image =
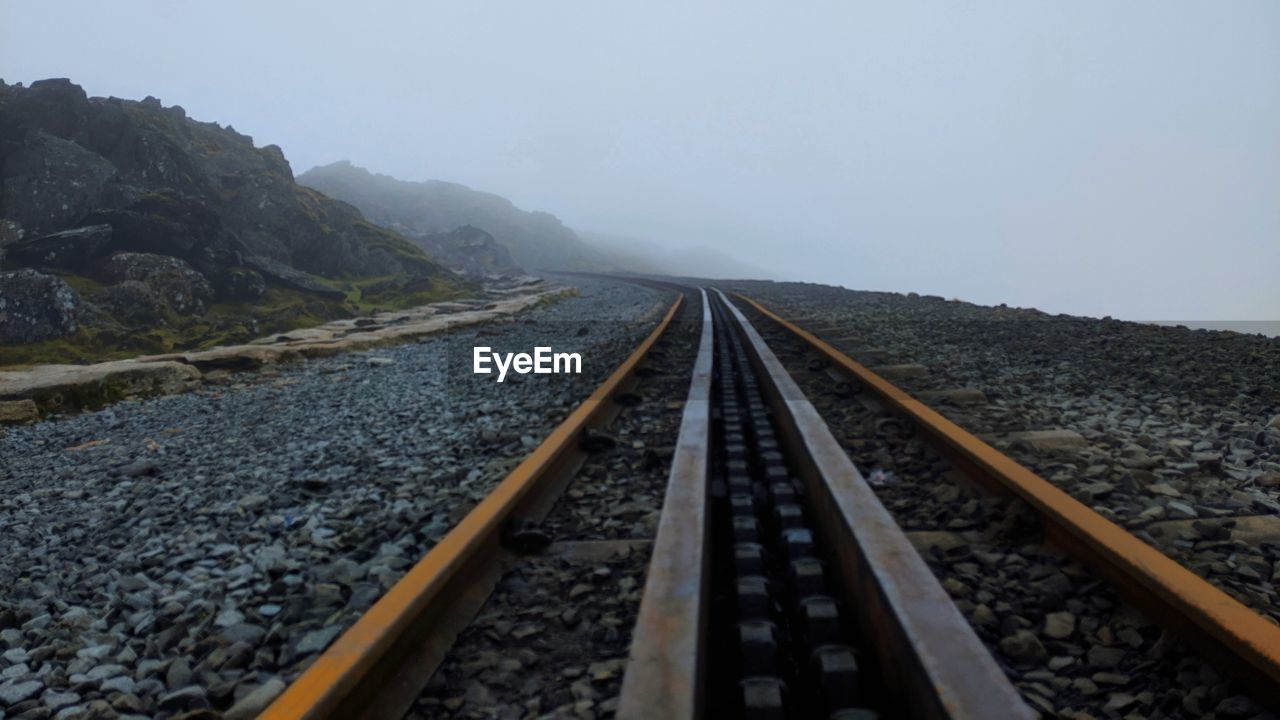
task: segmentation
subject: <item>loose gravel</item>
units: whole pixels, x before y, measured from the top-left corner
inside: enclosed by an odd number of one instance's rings
[[[1223,680],[1213,668],[1136,612],[1080,565],[1041,546],[1034,517],[1022,503],[975,496],[957,473],[893,415],[869,402],[846,384],[835,382],[805,351],[802,345],[761,315],[747,313],[817,407],[900,525],[910,533],[933,570],[1031,706],[1048,715],[1064,717],[1260,717],[1263,710],[1234,684]],[[831,335],[853,334],[841,315],[829,320],[845,329]]]
[[[700,307],[688,302],[674,324],[652,350],[644,366],[653,371],[626,400],[627,405],[607,431],[615,446],[590,456],[540,528],[554,543],[542,551],[524,557],[507,573],[474,622],[462,634],[410,714],[409,718],[590,718],[613,717],[661,508],[700,333]]]
[[[867,364],[919,363],[928,370],[923,376],[894,378],[894,383],[911,393],[973,387],[985,393],[985,401],[969,405],[933,404],[946,415],[1254,609],[1280,623],[1280,338],[1044,314],[1034,310],[979,306],[937,298],[851,291],[826,286],[789,283],[741,283],[738,287],[788,316],[808,318],[801,324],[841,328],[837,335],[860,337],[862,346],[876,348]],[[1046,448],[1007,437],[1006,432],[1058,429],[1079,433],[1080,447]]]
[[[633,350],[673,297],[630,285],[578,280],[582,294],[507,320],[368,354],[350,354],[223,378],[195,393],[118,404],[106,410],[11,429],[0,441],[0,576],[0,718],[166,717],[204,708],[233,717],[252,717],[500,480],[511,459],[525,454]],[[471,348],[476,345],[525,352],[540,344],[583,355],[583,374],[508,376],[505,383],[471,373]]]

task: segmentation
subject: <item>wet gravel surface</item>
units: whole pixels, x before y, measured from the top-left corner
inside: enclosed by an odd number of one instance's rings
[[[639,287],[580,279],[581,295],[503,321],[368,354],[350,354],[226,378],[195,393],[118,404],[106,410],[11,429],[0,440],[0,623],[0,718],[165,717],[207,708],[230,717],[251,717],[445,533],[502,476],[510,460],[526,453],[631,352],[673,297]],[[583,356],[583,374],[509,376],[504,384],[469,372],[474,344],[521,352],[542,344]]]
[[[970,405],[929,401],[936,409],[1256,610],[1280,621],[1280,339],[1043,314],[1033,310],[983,307],[933,298],[856,292],[826,286],[783,283],[742,283],[741,288],[789,317],[806,318],[802,325],[832,328],[825,336],[852,337],[867,365],[920,364],[928,373],[892,380],[913,395],[958,388],[980,389],[986,398]],[[1078,433],[1079,447],[1051,448],[1004,437],[1007,432],[1053,429]]]
[[[588,718],[613,717],[656,529],[700,333],[700,308],[690,302],[644,364],[657,373],[644,379],[608,432],[615,446],[590,457],[540,528],[554,541],[544,551],[522,557],[505,576],[476,619],[463,633],[408,717],[514,718]]]
[[[1021,503],[976,496],[949,465],[894,417],[845,384],[832,380],[790,336],[756,313],[747,314],[814,403],[900,525],[907,530],[940,580],[1031,706],[1052,717],[1239,718],[1265,717],[1259,705],[1170,635],[1151,624],[1076,563],[1043,547],[1032,513]]]

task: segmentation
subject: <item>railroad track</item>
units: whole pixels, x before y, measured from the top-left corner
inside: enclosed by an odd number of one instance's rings
[[[999,644],[952,601],[946,573],[916,550],[849,456],[844,429],[830,426],[740,307],[816,355],[880,409],[908,420],[894,431],[926,441],[972,480],[1000,494],[1020,497],[1055,547],[1069,552],[1175,633],[1195,643],[1266,701],[1280,684],[1280,630],[1116,527],[1095,521],[1087,509],[819,340],[752,301],[683,288],[683,296],[624,364],[401,580],[282,694],[263,717],[398,717],[409,711],[429,715],[482,709],[419,702],[425,686],[508,570],[553,539],[539,528],[578,469],[607,447],[605,428],[635,402],[653,368],[645,363],[679,316],[701,327],[688,335],[689,378],[656,535],[627,543],[650,558],[634,625],[620,635],[631,642],[619,696],[600,705],[585,699],[577,707],[629,718],[758,717],[1033,717],[1026,674],[1000,656]],[[531,716],[556,709],[526,704]]]

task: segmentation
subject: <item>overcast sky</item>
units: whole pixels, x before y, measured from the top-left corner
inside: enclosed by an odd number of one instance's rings
[[[551,211],[572,227],[640,237],[662,244],[715,246],[788,278],[1133,319],[1280,320],[1280,1],[1246,1],[862,3],[514,2],[65,2],[0,0],[0,76],[10,83],[66,75],[95,95],[154,96],[283,148],[297,171],[341,159],[406,179],[443,178],[505,195],[524,208]]]

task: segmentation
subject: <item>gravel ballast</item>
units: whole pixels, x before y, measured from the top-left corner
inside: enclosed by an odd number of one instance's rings
[[[939,579],[1033,707],[1065,717],[1257,717],[1263,711],[1242,689],[1129,607],[1079,565],[1041,546],[1034,520],[1021,504],[975,496],[959,476],[894,417],[827,375],[791,336],[757,314],[748,313],[829,423],[897,521],[909,532]],[[1148,417],[1145,411],[1128,412],[1111,398],[1126,397],[1124,362],[1108,372],[1108,360],[1065,350],[1056,371],[1067,378],[1088,373],[1071,363],[1096,362],[1101,397],[1094,399],[1096,423],[1079,423],[1080,414],[1046,412],[1091,401],[1071,394],[1052,395],[1053,381],[1035,387],[1046,394],[1035,399],[1025,378],[1053,355],[1054,328],[1040,324],[1026,329],[1024,338],[1012,324],[1043,322],[1033,313],[961,306],[971,316],[993,311],[987,324],[1006,324],[983,332],[947,317],[919,322],[936,336],[903,338],[901,304],[953,305],[934,300],[866,294],[813,286],[753,284],[747,292],[833,341],[855,348],[866,364],[894,367],[894,382],[915,393],[966,387],[984,392],[990,405],[937,406],[968,429],[987,435],[1024,463],[1072,491],[1078,498],[1132,528],[1121,486],[1135,492],[1144,485],[1132,478],[1134,451],[1116,453],[1113,464],[1106,461],[1115,436],[1124,438],[1136,430],[1153,434],[1141,441],[1160,462],[1169,437],[1157,434],[1158,423],[1125,424],[1124,419]],[[1258,574],[1269,577],[1277,546],[1268,542],[1254,544],[1203,528],[1222,525],[1187,526],[1198,538],[1181,538],[1176,547],[1184,556],[1230,568],[1263,557]],[[1195,473],[1176,481],[1172,474],[1158,476],[1197,506],[1216,507],[1212,474],[1198,464]],[[1220,584],[1275,617],[1273,585],[1265,579],[1251,587],[1225,582]],[[1151,328],[1136,326],[1137,339],[1114,338],[1106,346],[1119,355],[1136,352],[1124,343],[1143,343]],[[971,335],[986,354],[973,363],[955,344]],[[1074,431],[1037,434],[1003,443],[1006,432],[1048,428]],[[1247,498],[1268,498],[1255,483],[1235,481]],[[1202,428],[1234,449],[1227,427]],[[1245,400],[1232,407],[1266,415],[1268,407]],[[1015,402],[1006,403],[1003,382],[1013,383]],[[1254,351],[1272,341],[1243,338]],[[1197,481],[1206,479],[1211,490],[1196,496]],[[1164,463],[1143,464],[1153,473],[1168,469]],[[885,344],[877,333],[882,329],[899,344]],[[1267,383],[1266,373],[1254,373],[1252,381]],[[973,372],[949,372],[952,362]],[[1044,348],[1036,353],[1016,343]],[[1070,478],[1072,469],[1090,477]]]
[[[852,338],[853,356],[869,366],[920,366],[925,373],[889,379],[952,419],[1259,612],[1280,622],[1280,373],[1280,338],[1051,315],[1032,310],[979,306],[937,298],[852,291],[827,286],[792,283],[739,283],[736,287],[804,326],[840,328],[836,335]],[[979,390],[979,401],[953,404],[929,399],[928,393],[959,388]],[[1052,431],[1055,435],[1020,437],[1025,431]]]
[[[4,717],[163,717],[208,707],[232,717],[252,717],[481,498],[515,459],[526,453],[628,355],[674,297],[634,286],[580,279],[581,294],[503,321],[368,353],[354,353],[217,378],[194,393],[121,403],[102,411],[12,428],[0,440],[0,577],[7,579],[0,604],[0,706]],[[582,375],[483,376],[471,374],[472,346],[531,352],[536,344],[582,354]]]
[[[408,717],[511,718],[579,718],[612,717],[616,704],[674,451],[701,329],[698,302],[688,303],[643,364],[649,371],[633,393],[623,399],[624,408],[607,431],[613,446],[590,455],[539,529],[552,544],[522,558],[509,570],[474,622],[463,632]]]

